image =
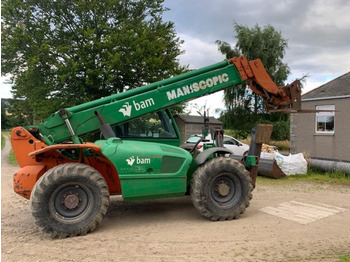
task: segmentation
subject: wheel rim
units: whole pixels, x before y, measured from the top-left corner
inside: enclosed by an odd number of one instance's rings
[[[50,204],[50,211],[59,218],[66,219],[64,220],[74,219],[78,217],[84,216],[88,211],[91,208],[93,199],[91,190],[87,187],[83,185],[75,184],[70,184],[68,185],[63,185],[55,190],[51,197]]]
[[[213,199],[218,204],[221,206],[226,207],[232,206],[238,202],[242,193],[242,186],[239,179],[235,177],[230,176],[227,174],[223,174],[215,178],[211,186],[211,195]]]

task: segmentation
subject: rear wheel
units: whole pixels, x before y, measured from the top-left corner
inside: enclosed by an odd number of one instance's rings
[[[79,163],[67,163],[53,168],[46,172],[37,182],[31,194],[31,211],[35,222],[40,229],[47,233],[53,238],[57,237],[60,238],[70,237],[78,235],[84,235],[94,230],[101,222],[107,211],[109,204],[109,193],[108,188],[104,179],[100,173],[92,167]]]
[[[231,158],[219,157],[208,161],[197,169],[192,179],[191,188],[191,197],[194,205],[200,214],[212,220],[230,220],[236,218],[241,214],[245,212],[245,210],[249,205],[252,198],[252,182],[248,172],[241,163]]]

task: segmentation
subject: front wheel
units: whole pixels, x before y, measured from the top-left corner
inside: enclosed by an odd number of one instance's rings
[[[31,212],[35,222],[40,229],[47,233],[53,238],[57,237],[60,238],[70,237],[78,235],[84,235],[94,230],[101,222],[107,211],[109,204],[109,191],[106,182],[100,173],[90,166],[79,163],[67,163],[55,167],[47,171],[37,182],[32,192],[30,201],[31,203]]]
[[[248,172],[241,163],[231,158],[219,157],[207,161],[206,163],[199,167],[192,178],[191,189],[191,197],[194,205],[200,214],[214,221],[221,220],[232,220],[245,212],[245,210],[249,205],[252,198],[252,181]]]

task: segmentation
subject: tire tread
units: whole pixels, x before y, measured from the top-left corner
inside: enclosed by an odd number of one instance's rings
[[[109,206],[109,192],[107,184],[100,173],[90,166],[79,163],[67,163],[55,167],[49,170],[39,179],[34,187],[31,195],[30,204],[31,213],[34,221],[38,228],[48,234],[52,238],[61,238],[72,237],[80,235],[85,235],[90,232],[94,231],[101,222],[103,218],[106,214]],[[79,174],[75,177],[88,177],[92,183],[98,187],[101,194],[101,203],[97,215],[84,227],[68,231],[59,231],[54,229],[50,224],[49,218],[43,217],[42,206],[41,204],[43,200],[45,192],[52,184],[59,184],[62,179],[69,179],[73,174]]]
[[[201,166],[197,169],[193,176],[191,184],[191,196],[193,204],[200,214],[209,219],[213,221],[219,221],[230,220],[235,219],[245,212],[246,208],[249,207],[250,201],[252,198],[252,192],[253,188],[252,184],[252,180],[248,172],[241,163],[233,159],[224,157],[219,157],[207,161]],[[209,208],[207,204],[209,196],[205,194],[204,189],[206,186],[207,181],[210,174],[215,174],[219,170],[235,170],[243,181],[244,185],[248,187],[245,191],[247,191],[246,195],[242,196],[243,200],[241,204],[233,210],[227,214],[218,214]]]

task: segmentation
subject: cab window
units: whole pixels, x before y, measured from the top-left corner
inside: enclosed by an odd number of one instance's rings
[[[151,113],[137,118],[129,121],[122,124],[116,125],[112,127],[117,137],[122,138],[177,138],[177,135],[171,119],[165,110],[160,111]]]

